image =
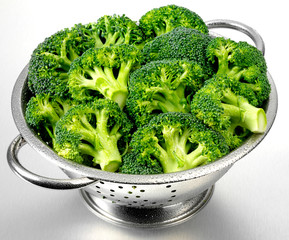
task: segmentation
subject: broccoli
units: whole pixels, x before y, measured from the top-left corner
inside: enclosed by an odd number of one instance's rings
[[[216,132],[208,128],[189,113],[170,112],[168,113],[163,113],[156,116],[146,125],[139,128],[133,135],[130,143],[131,153],[136,155],[133,157],[128,157],[125,163],[126,165],[125,172],[133,173],[136,172],[141,172],[141,166],[146,166],[142,173],[145,173],[148,167],[148,172],[151,174],[153,166],[156,166],[156,172],[160,172],[159,161],[164,173],[168,173],[186,170],[199,166],[207,164],[228,153],[229,149],[222,136]],[[130,167],[134,167],[136,164],[140,169],[140,170],[130,169]],[[130,162],[128,161],[136,161],[140,163]]]
[[[197,30],[189,28],[181,27],[177,27],[171,31],[156,38],[149,42],[144,45],[143,51],[143,59],[142,63],[144,64],[151,61],[169,59],[186,59],[194,61],[199,64],[204,70],[206,74],[205,79],[207,79],[214,74],[216,70],[214,65],[208,61],[206,52],[208,45],[212,39],[212,37]]]
[[[36,132],[39,136],[49,144],[52,144],[52,147],[55,147],[55,130],[56,124],[63,115],[73,106],[77,104],[77,101],[67,98],[62,98],[58,96],[51,96],[50,94],[46,94],[42,93],[35,96],[31,97],[27,105],[25,113],[25,117],[26,121]]]
[[[97,20],[96,26],[97,32],[96,41],[98,44],[96,47],[115,45],[124,44],[128,44],[138,46],[142,44],[144,40],[144,36],[142,31],[138,25],[128,17],[124,15],[121,16],[117,15],[110,16],[106,15]]]
[[[108,99],[99,99],[87,103],[79,104],[70,109],[57,123],[55,131],[56,135],[57,152],[60,156],[70,160],[88,165],[92,165],[106,171],[115,172],[119,167],[121,163],[121,155],[125,153],[130,136],[130,132],[132,125],[125,114],[124,114],[116,103]]]
[[[266,115],[263,109],[256,107],[250,103],[246,96],[250,96],[254,94],[250,88],[244,88],[244,85],[232,79],[226,75],[216,75],[211,79],[206,81],[205,85],[195,94],[191,104],[191,112],[206,125],[219,132],[224,136],[231,149],[238,147],[250,133],[262,133],[265,131],[267,122],[266,119]]]
[[[163,169],[160,163],[157,159],[149,159],[149,161],[147,161],[137,160],[137,152],[129,152],[123,156],[122,163],[119,169],[118,173],[131,174],[145,175],[154,174],[161,174],[163,173]]]
[[[131,74],[129,82],[129,92],[130,92],[125,109],[134,120],[138,126],[146,125],[154,115],[164,112],[190,112],[190,99],[195,92],[203,85],[203,76],[204,78],[203,70],[199,65],[191,61],[175,59],[166,60],[154,61],[147,64],[136,70]]]
[[[261,51],[246,42],[236,42],[230,39],[226,39],[223,37],[217,37],[210,42],[207,49],[207,54],[208,58],[213,64],[217,64],[217,74],[220,75],[227,74],[231,78],[247,85],[245,88],[249,86],[254,89],[258,99],[259,99],[258,105],[261,105],[269,96],[270,90],[270,86],[266,75],[267,71],[267,67],[265,59]]]
[[[115,14],[111,16],[109,15],[105,15],[99,18],[97,22],[93,22],[86,24],[78,24],[74,26],[75,30],[79,32],[83,35],[86,36],[94,47],[97,48],[105,47],[113,45],[126,44],[133,45],[137,47],[142,47],[144,40],[144,35],[142,31],[138,25],[128,17],[124,15],[117,15]]]
[[[186,8],[180,6],[172,5],[168,5],[162,7],[156,8],[149,11],[142,16],[139,21],[139,25],[141,29],[142,29],[148,40],[152,40],[156,37],[168,32],[169,32],[175,28],[181,26],[196,29],[205,34],[208,34],[208,28],[203,20],[199,15],[192,11]]]
[[[238,147],[253,133],[263,133],[268,125],[264,108],[272,87],[268,80],[266,61],[261,51],[245,42],[236,42],[230,39],[210,36],[206,24],[199,15],[189,9],[171,4],[148,11],[139,20],[139,24],[124,15],[104,15],[95,22],[84,24],[80,23],[68,28],[63,29],[48,37],[35,48],[29,61],[28,74],[29,100],[25,106],[25,118],[27,123],[42,140],[48,144],[59,156],[86,166],[93,167],[106,171],[128,174],[157,174],[181,171],[204,165],[216,160]]]
[[[122,109],[125,105],[128,94],[127,84],[128,82],[130,72],[134,70],[139,65],[141,54],[138,49],[131,45],[122,44],[113,46],[100,48],[90,49],[86,51],[83,55],[75,60],[71,65],[69,73],[68,72],[69,78],[68,83],[69,87],[69,91],[75,99],[82,101],[88,100],[93,100],[95,96],[99,95],[117,102]]]
[[[67,73],[70,67],[71,62],[92,46],[89,41],[86,41],[86,37],[78,32],[67,28],[62,30],[61,30],[47,38],[34,49],[29,63],[28,80],[28,85],[33,94],[38,94],[45,93],[54,94],[65,97],[68,91],[67,82],[68,77]]]

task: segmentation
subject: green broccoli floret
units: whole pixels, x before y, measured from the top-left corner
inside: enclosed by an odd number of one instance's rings
[[[249,87],[254,89],[256,95],[259,100],[258,105],[261,105],[265,99],[267,99],[270,93],[270,85],[267,78],[267,67],[265,59],[261,51],[246,42],[236,42],[230,39],[226,39],[223,37],[218,37],[213,39],[208,46],[207,53],[208,58],[213,64],[217,64],[217,74],[220,75],[227,74],[231,78],[247,85],[245,88]]]
[[[192,11],[186,8],[180,6],[172,5],[169,5],[158,8],[155,8],[149,11],[142,16],[139,21],[139,25],[141,29],[142,29],[148,40],[151,40],[156,37],[168,32],[172,31],[174,28],[182,26],[184,27],[196,29],[203,33],[208,34],[208,28],[203,20],[199,15]]]
[[[216,75],[211,79],[206,81],[205,85],[195,94],[191,104],[191,110],[193,114],[205,124],[215,130],[221,133],[225,138],[229,146],[233,149],[239,146],[250,133],[262,133],[265,131],[267,122],[265,113],[263,109],[256,107],[249,102],[246,96],[254,94],[250,88],[245,89],[239,82],[233,80],[226,75]]]
[[[29,63],[28,80],[28,85],[31,91],[35,94],[47,93],[51,94],[55,94],[59,96],[66,96],[68,91],[67,82],[68,77],[67,73],[70,67],[71,62],[92,46],[83,35],[76,31],[66,28],[66,29],[59,31],[47,38],[41,43],[37,47],[33,52]]]
[[[169,59],[171,60],[154,61],[147,64],[136,70],[130,75],[129,86],[129,92],[130,92],[125,109],[134,120],[138,127],[147,124],[154,115],[166,112],[190,112],[190,103],[192,96],[203,84],[204,78],[203,69],[197,64],[189,60]]]
[[[56,136],[57,152],[60,156],[82,164],[92,165],[105,171],[109,171],[113,172],[117,171],[121,163],[121,155],[125,153],[130,136],[130,132],[132,125],[125,114],[124,114],[116,103],[108,99],[99,99],[85,104],[80,104],[70,109],[56,124]]]
[[[96,38],[98,45],[97,47],[115,45],[124,44],[128,44],[137,46],[142,44],[144,40],[144,36],[142,31],[138,25],[128,17],[124,15],[118,16],[120,15],[116,15],[110,16],[106,15],[97,20],[96,26],[97,34]]]
[[[163,113],[156,116],[146,125],[140,128],[134,133],[130,144],[131,152],[135,154],[135,159],[143,165],[152,167],[154,164],[158,170],[159,168],[157,162],[159,162],[163,169],[164,173],[176,172],[186,170],[210,163],[228,153],[229,149],[221,135],[208,128],[194,117],[191,113],[187,113],[171,112],[169,113]],[[133,169],[129,171],[133,174]],[[136,164],[132,163],[130,164],[133,166]]]
[[[213,75],[216,70],[212,63],[207,60],[206,51],[209,43],[212,39],[212,37],[197,30],[189,28],[181,27],[177,27],[171,31],[158,37],[147,43],[145,45],[142,51],[143,53],[143,64],[151,61],[169,59],[187,59],[195,62],[199,64],[204,70],[207,76],[205,76],[206,79]]]
[[[128,85],[129,74],[139,65],[141,54],[139,50],[133,46],[124,44],[107,47],[90,49],[72,63],[69,73],[69,78],[68,82],[69,86],[69,90],[73,98],[81,101],[94,99],[97,94],[100,94],[104,97],[112,100],[118,103],[122,109],[125,105],[128,94],[127,83]]]
[[[51,96],[50,94],[46,94],[42,93],[44,94],[39,94],[30,98],[26,108],[25,115],[26,122],[28,123],[43,140],[50,144],[54,147],[55,145],[55,130],[56,124],[63,115],[73,106],[77,104],[76,101],[66,98],[65,99],[58,96]]]
[[[113,45],[126,44],[138,46],[142,45],[144,41],[144,36],[142,31],[138,25],[128,17],[124,15],[117,15],[115,14],[111,16],[109,15],[105,15],[98,19],[97,22],[93,22],[86,24],[77,24],[74,28],[87,38],[95,48],[107,47]]]
[[[130,152],[126,154],[125,154],[123,158],[122,159],[122,163],[119,169],[118,173],[131,174],[145,175],[154,174],[160,174],[164,172],[160,163],[157,159],[148,159],[150,160],[143,161],[143,159],[138,159],[137,156],[137,152]]]

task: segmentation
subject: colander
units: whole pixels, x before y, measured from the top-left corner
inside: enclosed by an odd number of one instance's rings
[[[151,175],[130,175],[107,172],[84,166],[60,157],[42,141],[26,123],[24,116],[27,101],[30,96],[27,84],[27,78],[28,66],[26,66],[20,74],[15,84],[12,94],[12,112],[15,123],[20,133],[12,142],[8,148],[7,159],[12,171],[25,180],[39,186],[52,189],[79,189],[82,199],[89,209],[98,216],[110,222],[124,226],[147,227],[163,227],[180,223],[196,215],[209,201],[213,193],[215,184],[233,165],[237,161],[254,149],[264,138],[273,124],[277,111],[277,91],[271,76],[268,72],[268,77],[272,90],[265,107],[268,125],[265,133],[252,135],[244,144],[231,153],[208,165],[185,171],[175,173]],[[65,179],[53,179],[35,174],[23,167],[18,158],[18,152],[26,143],[47,159],[58,166],[69,178]],[[246,34],[252,39],[258,49],[264,53],[264,43],[260,35],[252,28],[242,23],[230,20],[213,20],[206,23],[209,28],[231,28]],[[209,31],[212,36],[217,35]]]

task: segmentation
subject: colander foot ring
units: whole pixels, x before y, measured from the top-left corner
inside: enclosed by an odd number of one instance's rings
[[[86,206],[97,216],[106,221],[119,225],[130,227],[165,227],[179,224],[191,218],[197,214],[200,210],[204,208],[209,201],[213,193],[214,189],[214,185],[200,194],[189,199],[184,202],[179,203],[167,206],[162,206],[150,208],[144,207],[139,208],[135,207],[121,205],[104,200],[100,198],[96,197],[84,190],[79,190]]]

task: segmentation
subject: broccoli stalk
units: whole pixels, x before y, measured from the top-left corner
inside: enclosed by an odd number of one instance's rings
[[[158,157],[163,167],[164,172],[173,172],[185,170],[189,169],[205,164],[209,158],[205,155],[202,154],[204,147],[203,145],[199,143],[194,145],[190,141],[191,133],[190,129],[186,128],[182,130],[166,126],[164,126],[162,131],[163,133],[164,142],[162,145],[156,144],[157,149],[160,154]]]
[[[215,130],[221,133],[225,138],[229,146],[233,149],[239,146],[248,135],[250,132],[255,133],[264,133],[267,124],[266,115],[263,109],[255,106],[249,102],[247,96],[255,95],[251,88],[245,88],[243,84],[236,81],[230,78],[226,75],[216,75],[211,79],[206,81],[205,85],[195,94],[191,104],[191,112],[196,115],[196,117]]]
[[[141,166],[146,166],[145,170],[154,168],[155,165],[157,169],[159,169],[157,164],[155,164],[156,160],[161,165],[164,173],[176,172],[186,170],[209,163],[224,155],[228,152],[228,147],[221,135],[207,128],[191,114],[187,113],[170,112],[168,113],[163,113],[156,116],[150,121],[148,125],[138,129],[134,134],[130,144],[131,150],[135,155],[135,161],[140,163],[138,168],[142,169]],[[135,166],[131,162],[128,166]],[[127,168],[126,169],[126,173],[130,173]],[[132,169],[130,172],[133,173]]]
[[[224,92],[224,96],[222,99],[222,106],[224,110],[224,115],[230,116],[233,125],[239,126],[247,129],[254,133],[262,133],[266,130],[267,121],[265,112],[262,108],[258,108],[250,104],[247,99],[242,96],[238,96],[228,89]]]
[[[110,100],[104,99],[98,99],[97,101],[86,104],[80,104],[72,108],[57,122],[56,129],[56,142],[58,155],[71,160],[89,165],[98,166],[105,171],[115,172],[119,168],[122,159],[121,154],[125,152],[125,148],[123,149],[120,147],[119,142],[127,143],[129,136],[129,132],[131,128],[131,124],[124,113],[120,109],[116,103]]]
[[[69,73],[69,89],[73,98],[80,100],[92,100],[96,94],[100,94],[106,98],[110,99],[118,103],[122,109],[125,105],[128,94],[127,86],[130,72],[137,66],[141,52],[134,47],[129,45],[116,45],[118,46],[104,47],[100,49],[90,49],[72,63]]]
[[[108,117],[105,111],[95,112],[95,115],[97,120],[95,129],[91,124],[85,115],[78,119],[78,121],[73,121],[69,126],[66,122],[67,130],[73,131],[81,136],[81,141],[78,146],[80,154],[88,155],[93,157],[95,163],[100,163],[101,170],[110,171],[115,171],[118,167],[121,161],[121,156],[118,150],[117,146],[117,142],[122,135],[116,131],[120,127],[116,124],[111,132],[108,132],[107,123]],[[68,149],[60,149],[58,152],[59,155],[65,157]]]

